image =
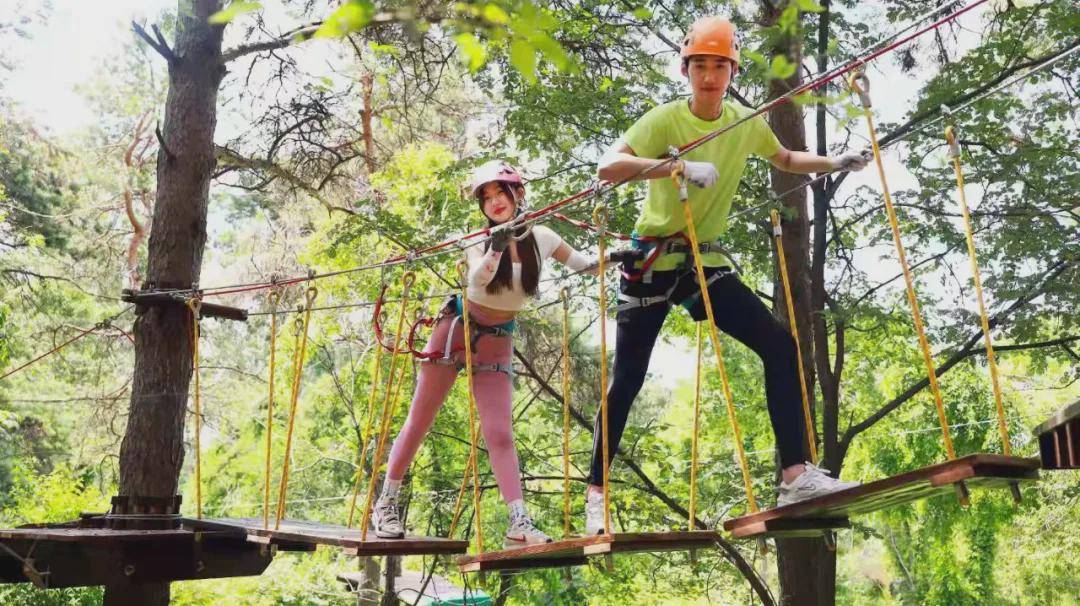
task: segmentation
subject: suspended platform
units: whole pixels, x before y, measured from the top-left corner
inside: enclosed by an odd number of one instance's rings
[[[338,525],[294,520],[283,520],[278,529],[263,527],[262,518],[186,519],[182,521],[183,527],[194,530],[214,530],[244,533],[248,542],[273,546],[282,551],[313,551],[320,545],[339,547],[348,555],[363,556],[386,556],[461,554],[467,551],[469,541],[406,535],[404,539],[384,539],[376,537],[369,529],[366,541],[361,540],[361,530]]]
[[[1040,447],[1040,454],[1043,468],[1048,470],[1071,469],[1080,469],[1080,398],[1068,406],[1054,414],[1046,421],[1034,429],[1033,433],[1038,436]]]
[[[461,572],[480,572],[494,570],[505,570],[578,566],[586,563],[588,556],[644,552],[682,551],[713,548],[720,535],[714,531],[675,531],[665,532],[621,533],[573,538],[555,541],[551,543],[465,556],[457,559]]]
[[[1039,460],[990,454],[975,454],[858,486],[822,497],[727,520],[723,526],[737,538],[786,537],[819,536],[835,529],[849,526],[848,517],[890,508],[915,501],[954,492],[959,482],[968,488],[1011,488],[1020,482],[1038,480]]]
[[[80,520],[63,524],[0,530],[0,583],[29,582],[42,589],[104,585],[113,585],[260,575],[273,559],[272,550],[247,542],[244,536],[233,531],[195,531],[184,529],[135,530],[105,528],[103,516],[87,516]]]

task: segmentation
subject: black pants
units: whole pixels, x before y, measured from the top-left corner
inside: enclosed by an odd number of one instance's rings
[[[717,327],[754,351],[763,360],[767,403],[782,467],[805,462],[805,428],[798,377],[796,348],[790,333],[770,312],[760,299],[727,268],[705,268],[706,280],[720,273],[708,288]],[[609,445],[609,462],[613,457],[623,433],[631,407],[643,384],[654,345],[670,308],[667,302],[618,311],[615,359],[611,381],[608,387]],[[632,297],[653,297],[671,291],[670,302],[684,305],[696,321],[707,320],[694,270],[653,271],[651,283],[631,282],[623,278],[620,284],[621,292]],[[590,483],[600,485],[603,477],[602,418],[598,411],[595,424]]]

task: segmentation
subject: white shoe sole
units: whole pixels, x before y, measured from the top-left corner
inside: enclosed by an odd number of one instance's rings
[[[374,533],[378,538],[389,539],[400,539],[404,538],[404,532],[391,532],[374,528]]]
[[[526,540],[519,540],[508,537],[504,537],[504,549],[516,549],[534,545],[541,545],[550,543],[554,541],[550,539],[544,541],[538,541],[530,542]]]

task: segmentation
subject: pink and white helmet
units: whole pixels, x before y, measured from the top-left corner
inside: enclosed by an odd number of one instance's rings
[[[481,165],[474,169],[470,179],[471,196],[476,197],[478,193],[488,182],[499,182],[524,186],[524,181],[520,173],[512,166],[504,160],[492,160]]]

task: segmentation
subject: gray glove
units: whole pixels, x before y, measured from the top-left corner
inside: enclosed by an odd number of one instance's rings
[[[687,181],[697,187],[702,188],[710,187],[715,184],[718,179],[718,172],[716,168],[712,163],[708,162],[684,160],[684,175]]]
[[[855,172],[860,171],[867,166],[870,159],[865,151],[863,152],[848,152],[838,156],[831,157],[830,160],[833,166],[833,170],[839,170],[851,172]]]

